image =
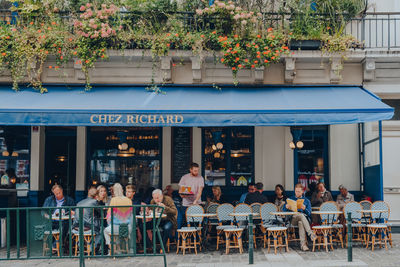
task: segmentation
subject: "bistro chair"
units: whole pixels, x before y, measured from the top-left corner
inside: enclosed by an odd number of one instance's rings
[[[233,216],[228,215],[234,212],[234,206],[230,204],[226,203],[218,206],[216,212],[219,224],[216,228],[217,232],[217,245],[216,249],[218,250],[220,244],[224,244],[223,238],[222,240],[221,237],[225,229],[229,229],[236,228],[238,227],[233,225]],[[225,224],[223,223],[229,223],[227,224],[223,225]]]
[[[252,208],[247,204],[242,203],[235,206],[234,211],[234,213],[253,213],[252,210]],[[235,219],[237,223],[238,227],[246,229],[248,228],[249,217],[247,216],[235,216]],[[255,230],[257,229],[253,228],[253,237],[254,247],[257,248],[256,241]]]
[[[340,243],[342,248],[344,248],[343,241],[343,225],[339,223],[339,214],[332,215],[322,214],[321,215],[321,221],[323,225],[328,225],[332,226],[332,228],[333,242],[337,242]],[[333,201],[327,201],[329,202],[324,202],[320,207],[319,211],[339,211],[337,204]]]
[[[332,225],[320,225],[316,226],[313,226],[312,229],[317,238],[313,240],[313,247],[312,251],[314,252],[315,251],[315,247],[317,244],[319,249],[321,245],[325,247],[326,248],[326,252],[328,252],[329,248],[328,248],[330,244],[332,251],[333,249],[333,242],[332,233],[333,229]]]
[[[267,230],[268,228],[276,226],[275,224],[274,226],[274,221],[276,220],[276,216],[269,213],[273,212],[277,212],[278,210],[277,206],[275,204],[271,203],[266,203],[261,206],[260,211],[261,218],[262,222],[261,226],[261,230],[263,234],[264,246],[265,249],[266,247],[267,241],[269,242],[268,237],[269,239],[269,235],[267,235]]]
[[[386,202],[382,201],[375,201],[371,206],[371,210],[382,210],[386,212],[379,213],[375,213],[375,212],[371,214],[372,222],[375,224],[385,225],[387,227],[386,232],[386,233],[390,246],[393,247],[392,243],[392,239],[391,228],[392,224],[388,222],[388,221],[390,214],[390,208],[388,204]]]
[[[182,251],[184,256],[185,254],[186,249],[189,249],[189,253],[191,248],[193,248],[195,252],[196,255],[197,253],[197,246],[201,247],[200,246],[200,242],[198,242],[196,237],[197,235],[197,229],[194,227],[181,227],[183,228],[177,230],[178,235],[177,246],[177,252],[176,252],[178,255],[180,248]],[[193,238],[193,241],[190,240]]]
[[[52,229],[51,232],[47,230],[48,231],[44,231],[43,236],[43,256],[45,256],[46,252],[51,250],[52,252],[56,252],[58,257],[60,256],[60,231],[58,230]],[[49,244],[50,240],[50,233],[52,236],[52,238],[56,245],[56,246],[57,247],[53,248],[52,244]]]
[[[290,251],[289,250],[288,246],[288,242],[287,227],[281,226],[276,226],[272,227],[268,227],[267,229],[267,233],[268,253],[269,253],[271,245],[274,249],[275,254],[277,254],[277,249],[279,248],[280,252],[282,247],[286,248],[286,252]],[[265,242],[264,244],[264,249],[265,247]]]
[[[353,230],[352,232],[353,234],[353,241],[359,241],[363,243],[366,243],[366,224],[362,222],[362,213],[358,211],[362,210],[362,207],[360,203],[353,201],[351,201],[346,204],[343,209],[346,222],[347,222],[347,214],[350,213],[352,219],[351,226]],[[346,235],[346,241],[347,239],[347,233]]]
[[[230,249],[233,248],[237,248],[239,249],[239,253],[242,254],[243,252],[243,244],[242,240],[243,228],[231,228],[229,229],[224,229],[226,244],[226,254],[229,254]],[[232,240],[231,238],[232,236]]]
[[[186,211],[186,216],[187,226],[196,228],[200,243],[201,243],[202,239],[202,223],[204,218],[202,217],[189,216],[191,215],[189,214],[204,214],[204,210],[202,206],[198,205],[191,205],[193,206],[189,206]],[[200,247],[200,252],[201,250],[201,245]]]
[[[89,255],[92,253],[92,238],[94,241],[95,237],[95,234],[92,234],[92,233],[91,229],[84,231],[83,235],[84,247],[84,253],[88,253],[86,254]],[[75,256],[77,256],[79,248],[79,229],[75,229],[75,228],[71,230],[72,236],[73,247]],[[95,255],[95,251],[93,249],[93,255]]]
[[[208,230],[207,239],[211,238],[215,238],[216,240],[217,236],[216,235],[212,236],[211,235],[211,231],[213,226],[214,228],[219,225],[218,219],[215,217],[211,218],[208,218],[208,226],[205,227],[209,227]],[[207,208],[206,211],[206,213],[215,214],[217,213],[217,207],[220,205],[217,203],[210,203]]]
[[[359,202],[361,205],[363,210],[371,210],[372,203],[371,202],[367,200],[364,200]],[[369,223],[372,219],[371,214],[363,213],[363,218],[365,221],[365,222],[369,221]]]

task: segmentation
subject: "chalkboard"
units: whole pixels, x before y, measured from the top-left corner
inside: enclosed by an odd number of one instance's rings
[[[181,177],[189,172],[190,163],[192,162],[192,127],[172,127],[172,172],[171,183],[179,183]]]

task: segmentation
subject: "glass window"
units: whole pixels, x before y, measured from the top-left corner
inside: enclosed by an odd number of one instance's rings
[[[203,128],[203,145],[204,147],[203,160],[205,183],[210,186],[216,185],[225,186],[247,186],[247,184],[254,181],[254,156],[253,152],[254,142],[254,127],[220,127],[216,128]]]
[[[382,103],[383,102],[390,106],[394,108],[394,116],[389,120],[400,120],[400,99],[382,99]]]
[[[301,183],[308,189],[310,184],[313,183],[324,182],[329,189],[328,164],[328,126],[322,126],[320,127],[306,127],[301,129],[300,140],[294,140],[303,142],[304,146],[300,149],[295,150],[295,170],[297,170],[297,182]]]
[[[29,158],[30,154],[30,127],[14,126],[0,126],[0,167],[1,187],[11,187],[15,188],[17,184],[29,184],[30,164]]]
[[[90,132],[90,154],[91,158],[90,165],[90,172],[92,183],[96,184],[100,183],[109,185],[118,182],[123,185],[134,184],[139,188],[147,189],[149,187],[158,187],[161,183],[160,179],[161,145],[161,128],[122,128],[100,127],[91,127]]]

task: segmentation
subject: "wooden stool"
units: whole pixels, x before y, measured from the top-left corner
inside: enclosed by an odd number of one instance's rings
[[[57,256],[60,256],[60,234],[59,230],[52,230],[51,233],[55,242],[56,242],[56,248],[53,248],[53,244],[50,244],[51,248],[51,251],[57,253]],[[45,256],[45,253],[50,250],[48,242],[49,242],[50,231],[44,231],[43,240],[43,256]]]
[[[229,253],[230,248],[237,248],[239,249],[239,253],[242,254],[243,252],[243,245],[242,238],[243,228],[233,228],[229,229],[226,229],[224,230],[226,242],[226,254],[230,254]],[[233,240],[230,239],[231,235],[233,239]]]
[[[371,244],[372,250],[373,252],[375,244],[379,244],[380,249],[384,243],[385,249],[388,250],[387,245],[388,238],[387,233],[388,228],[387,225],[383,224],[370,224],[366,226],[368,230],[367,240],[367,244],[366,248],[368,248],[369,244]],[[379,241],[376,241],[377,235],[376,237],[377,233],[379,236]],[[371,235],[371,239],[370,241],[370,237]],[[382,239],[383,236],[383,241]]]
[[[91,245],[92,240],[95,236],[94,234],[93,236],[91,230],[88,231],[86,231],[83,233],[84,243],[84,253],[88,253],[86,254],[89,255],[92,253],[92,243]],[[79,249],[79,231],[74,229],[73,231],[72,229],[72,240],[74,244],[75,250],[75,256],[77,256],[77,253]],[[93,255],[95,255],[95,251],[93,249]]]
[[[271,227],[267,228],[267,238],[264,242],[264,248],[265,246],[265,241],[267,242],[268,246],[268,254],[272,245],[274,249],[275,254],[277,254],[277,249],[279,248],[280,252],[282,247],[285,247],[287,252],[289,251],[288,246],[288,242],[287,227]],[[270,238],[272,235],[273,240]]]
[[[168,238],[167,241],[166,245],[168,254],[170,251],[170,245],[177,245],[177,242],[175,237],[174,240],[176,241],[172,241],[172,243],[170,239],[172,238]]]
[[[313,242],[313,253],[315,250],[315,246],[318,245],[318,247],[319,249],[321,245],[325,247],[327,252],[329,251],[328,247],[330,244],[332,251],[333,249],[332,233],[333,227],[329,225],[321,225],[319,226],[313,226],[312,229],[314,233],[317,237]],[[321,240],[323,237],[323,243]],[[318,243],[317,244],[317,239],[318,239]],[[329,241],[328,239],[329,236]]]
[[[179,249],[181,249],[183,253],[184,256],[185,254],[186,249],[189,249],[189,253],[191,248],[195,249],[195,254],[197,254],[197,248],[198,244],[200,247],[200,242],[198,242],[196,238],[198,231],[196,228],[192,227],[181,227],[183,228],[177,230],[178,234],[177,247],[177,254],[179,253]],[[193,238],[193,242],[192,243],[191,238]]]
[[[123,237],[118,234],[113,234],[115,235],[112,235],[114,250],[114,255],[117,252],[125,252],[127,255],[129,252],[129,250],[128,237]],[[123,250],[119,241],[122,240],[120,239],[124,240],[125,245],[125,249]]]

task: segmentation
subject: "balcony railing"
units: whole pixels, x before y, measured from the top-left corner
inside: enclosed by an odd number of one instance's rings
[[[344,16],[340,18],[345,21],[345,26],[343,30],[343,34],[348,34],[354,36],[358,41],[363,43],[363,49],[380,50],[400,49],[400,33],[397,32],[400,30],[400,12],[392,12],[384,13],[380,12],[378,13],[366,13],[359,17],[351,18]],[[207,29],[214,29],[218,27],[223,28],[231,26],[229,21],[223,18],[215,17],[209,17],[205,19],[201,19],[192,12],[178,12],[171,14],[166,14],[165,20],[168,15],[174,15],[175,19],[180,20],[184,26],[186,31],[197,31]],[[267,13],[263,13],[263,26],[268,27],[277,28],[282,27],[289,28],[294,19],[295,14]],[[126,24],[134,25],[139,20],[146,15],[149,21],[148,14],[133,12],[120,12]],[[0,10],[0,22],[13,24],[20,17],[17,13],[6,10]],[[70,13],[64,12],[59,15],[65,22],[72,26]],[[320,15],[316,15],[311,19],[316,21],[321,20],[325,21],[329,20],[326,16]],[[160,20],[159,16],[153,20]],[[332,23],[335,23],[335,19],[332,19]]]

